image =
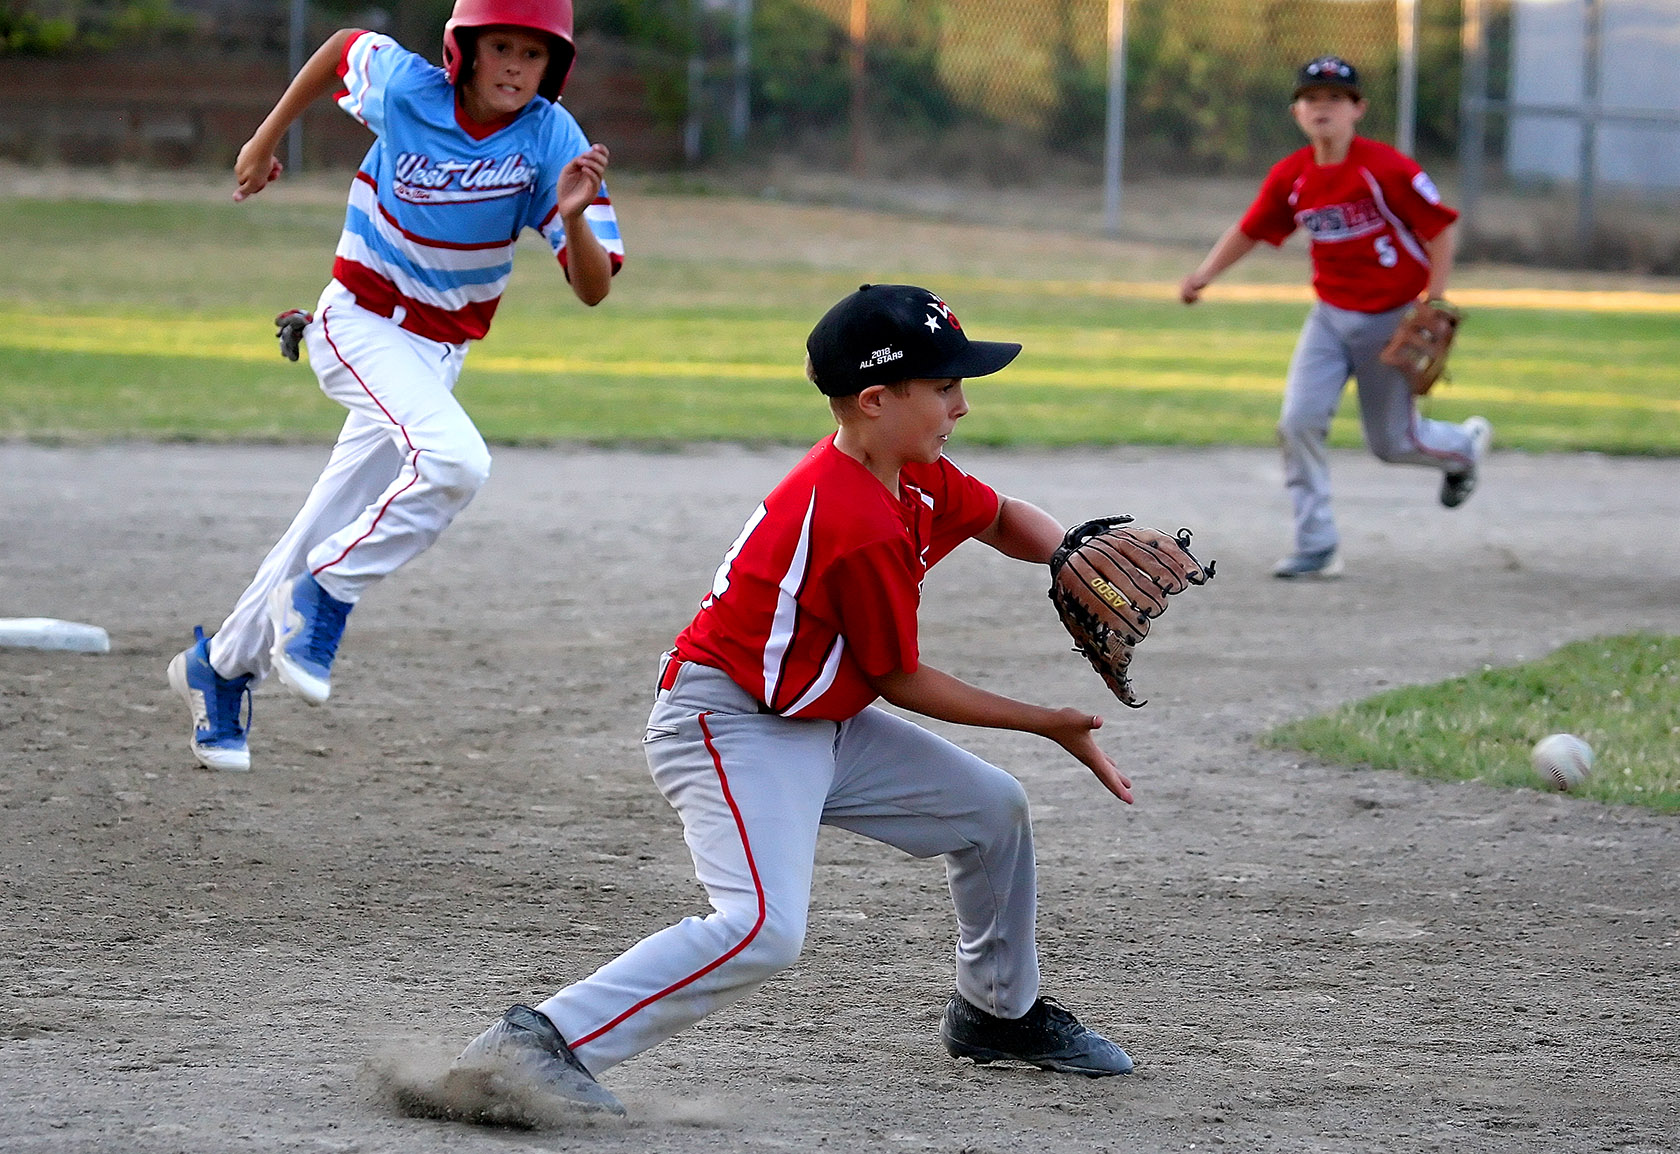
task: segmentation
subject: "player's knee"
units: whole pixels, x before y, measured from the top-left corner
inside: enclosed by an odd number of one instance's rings
[[[461,502],[470,501],[487,481],[490,473],[491,458],[487,448],[479,446],[471,450],[448,453],[427,453],[421,455],[419,468],[428,483],[437,490]]]
[[[1001,814],[1017,827],[1030,826],[1030,804],[1024,787],[1013,777],[1005,775],[1006,783],[1000,791],[999,804]]]
[[[757,972],[764,981],[794,964],[802,951],[806,928],[805,919],[769,914],[737,960]]]
[[[1323,439],[1329,430],[1314,418],[1301,414],[1285,412],[1280,419],[1276,427],[1276,434],[1280,445],[1299,444]]]
[[[1030,827],[1030,804],[1024,787],[1013,776],[998,770],[981,789],[984,811],[990,819],[990,824],[998,828],[1016,829]]]
[[[1407,438],[1378,435],[1367,437],[1368,448],[1375,457],[1386,463],[1397,463],[1407,460],[1414,451],[1414,447]]]

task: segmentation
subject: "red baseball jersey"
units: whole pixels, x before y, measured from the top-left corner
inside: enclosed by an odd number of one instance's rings
[[[997,493],[943,458],[931,465],[909,464],[900,473],[900,494],[893,494],[858,461],[835,448],[833,435],[818,443],[757,508],[725,556],[693,622],[676,639],[678,657],[719,668],[778,715],[844,721],[878,697],[866,677],[918,668],[917,618],[921,583],[926,571],[964,541],[992,525],[1000,506]]]
[[[1279,246],[1299,226],[1311,237],[1312,284],[1320,299],[1340,309],[1371,313],[1394,309],[1416,298],[1427,286],[1431,264],[1422,243],[1436,237],[1459,217],[1457,211],[1443,204],[1430,178],[1414,161],[1389,146],[1356,136],[1344,162],[1318,166],[1308,145],[1273,166],[1239,226],[1249,238]]]

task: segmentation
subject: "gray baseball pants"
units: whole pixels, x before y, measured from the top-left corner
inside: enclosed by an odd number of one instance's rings
[[[1421,417],[1405,376],[1378,358],[1406,308],[1371,314],[1337,308],[1317,301],[1305,321],[1290,364],[1278,432],[1284,460],[1285,483],[1292,502],[1295,525],[1295,548],[1298,553],[1318,552],[1338,545],[1339,538],[1332,514],[1327,442],[1330,426],[1349,378],[1356,379],[1364,439],[1369,450],[1384,462],[1423,465],[1445,473],[1461,472],[1472,465],[1472,438],[1462,425]]]
[[[536,1007],[553,1021],[584,1064],[597,1075],[751,992],[798,959],[805,935],[819,826],[847,828],[921,858],[943,855],[957,918],[956,988],[974,1004],[1004,1018],[1022,1016],[1038,998],[1035,865],[1027,797],[1014,777],[901,717],[872,706],[846,722],[789,719],[757,711],[758,703],[721,671],[692,663],[682,666],[671,689],[659,692],[643,742],[655,783],[682,818],[686,841],[714,911],[661,930]]]

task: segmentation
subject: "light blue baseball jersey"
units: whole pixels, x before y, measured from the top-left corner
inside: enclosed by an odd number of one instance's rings
[[[442,70],[383,35],[362,31],[349,41],[338,69],[346,87],[335,98],[342,109],[377,134],[352,183],[344,228],[335,254],[334,277],[353,292],[362,306],[397,319],[403,328],[451,344],[480,338],[487,332],[511,272],[518,234],[527,227],[542,233],[564,266],[566,238],[558,210],[556,185],[563,166],[591,146],[572,116],[558,104],[537,98],[505,121],[479,125],[459,110],[455,90]],[[616,273],[625,250],[605,184],[584,217],[609,254]]]

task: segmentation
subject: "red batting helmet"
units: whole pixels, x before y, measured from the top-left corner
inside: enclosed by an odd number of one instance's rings
[[[552,38],[551,57],[539,89],[539,96],[551,101],[557,98],[563,88],[575,58],[572,0],[456,0],[443,34],[443,54],[446,74],[453,85],[471,73],[471,36],[463,44],[458,32],[493,26],[512,26],[544,33]]]

